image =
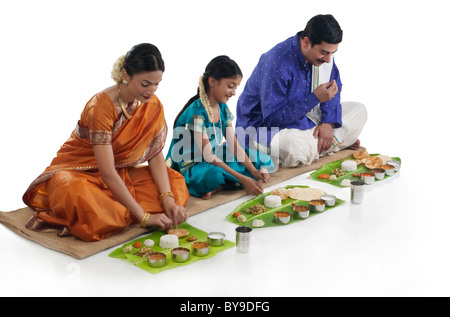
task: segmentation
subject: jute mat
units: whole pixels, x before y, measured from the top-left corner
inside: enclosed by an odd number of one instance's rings
[[[22,237],[35,242],[53,250],[64,253],[77,259],[82,259],[117,245],[122,244],[140,235],[151,231],[152,230],[140,228],[137,224],[130,226],[119,233],[97,242],[86,242],[74,237],[58,237],[55,232],[38,232],[25,228],[25,224],[33,213],[32,209],[26,207],[14,211],[6,212],[0,212],[0,222]],[[349,157],[353,154],[354,150],[343,150],[333,155],[322,157],[316,162],[308,166],[303,166],[292,168],[279,168],[276,172],[271,174],[271,181],[264,187],[270,187],[299,175],[318,169],[324,164]],[[204,200],[200,198],[192,197],[188,200],[187,208],[191,216],[226,203],[238,199],[248,194],[244,190],[237,190],[233,191],[220,191],[215,194],[208,200]]]

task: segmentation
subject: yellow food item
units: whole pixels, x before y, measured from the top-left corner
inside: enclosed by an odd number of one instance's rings
[[[289,189],[288,188],[289,196],[290,198],[305,201],[315,200],[321,198],[319,197],[326,193],[323,190],[315,188],[304,188],[297,187]]]
[[[366,159],[365,163],[364,163],[366,167],[370,169],[379,168],[383,165],[383,161],[380,157],[374,156],[371,157]]]
[[[191,233],[188,230],[180,228],[175,228],[177,229],[169,229],[167,233],[170,234],[176,235],[178,238],[182,238],[187,236]]]
[[[283,187],[272,190],[271,195],[275,195],[280,196],[281,200],[284,200],[288,198],[288,190],[285,188],[281,188]]]
[[[390,156],[380,154],[380,155],[377,156],[382,159],[383,163],[382,165],[384,165],[388,163],[386,162],[392,159]]]
[[[357,151],[353,153],[353,157],[358,160],[362,160],[361,159],[370,157],[370,154],[365,150],[361,150]]]

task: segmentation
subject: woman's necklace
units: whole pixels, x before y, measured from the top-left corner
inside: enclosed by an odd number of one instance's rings
[[[132,115],[131,115],[127,112],[123,101],[121,97],[121,94],[119,84],[118,87],[118,100],[121,108],[125,116],[129,121],[132,117]],[[136,98],[133,103],[133,107],[136,103],[136,102],[139,103],[139,102]]]

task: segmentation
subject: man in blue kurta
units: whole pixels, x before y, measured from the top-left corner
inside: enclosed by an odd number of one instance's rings
[[[338,69],[334,61],[333,56],[342,40],[342,30],[332,15],[319,15],[312,18],[307,24],[304,30],[276,45],[262,56],[246,84],[237,104],[236,133],[239,141],[249,147],[257,147],[270,153],[273,159],[285,168],[302,164],[307,166],[323,155],[338,151],[343,148],[360,146],[358,137],[367,119],[367,114],[364,105],[355,102],[341,103],[340,96],[342,85]]]

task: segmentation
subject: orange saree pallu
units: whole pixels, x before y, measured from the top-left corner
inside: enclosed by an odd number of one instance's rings
[[[111,144],[113,150],[116,170],[134,198],[146,211],[154,213],[163,212],[163,208],[159,199],[160,195],[147,165],[139,165],[146,162],[161,152],[165,144],[167,133],[167,128],[162,105],[157,97],[153,96],[149,102],[139,105],[130,103],[126,111],[132,115],[128,120],[123,113],[119,114],[112,101],[106,93],[99,93],[88,102],[75,129],[45,171],[33,181],[23,196],[24,203],[36,212],[26,225],[31,230],[60,230],[60,236],[71,234],[85,241],[97,241],[120,231],[129,225],[138,222],[123,205],[117,201],[100,177],[94,154],[93,145],[100,144]],[[189,195],[183,176],[168,167],[168,173],[171,186],[177,204],[185,206]]]

